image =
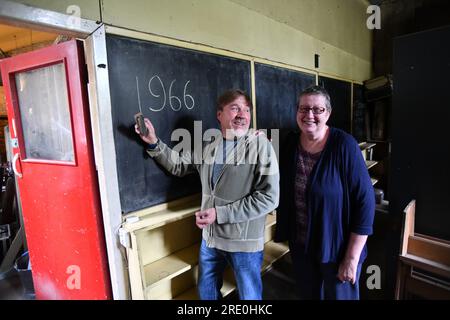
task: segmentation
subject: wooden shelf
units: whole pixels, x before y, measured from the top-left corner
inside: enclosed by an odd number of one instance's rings
[[[196,202],[187,206],[179,207],[168,208],[164,210],[159,211],[140,218],[139,221],[131,223],[124,223],[123,227],[126,231],[131,232],[139,230],[148,230],[156,228],[185,218],[194,215],[196,211],[199,211],[200,209],[199,203]]]
[[[267,268],[271,266],[274,262],[281,258],[287,253],[289,252],[289,249],[287,244],[283,243],[275,243],[273,240],[266,243],[264,249],[264,260],[268,262],[267,264],[263,264],[263,268]]]
[[[150,289],[151,287],[156,286],[159,282],[173,278],[180,274],[189,270],[195,265],[197,264],[200,244],[198,243],[178,251],[170,255],[144,266],[144,274],[146,286],[146,289]],[[276,216],[269,214],[266,219],[266,230],[269,229],[276,224]],[[273,256],[273,249],[271,245],[268,249],[270,250],[270,255]]]
[[[175,297],[174,300],[198,300],[197,287],[195,286],[188,290]]]
[[[124,223],[123,228],[128,232],[133,232],[139,230],[148,230],[156,228],[185,218],[195,214],[195,212],[200,210],[199,203],[195,202],[188,205],[182,206],[180,209],[180,206],[169,208],[159,211],[153,213],[146,216],[142,217],[137,221],[132,223]],[[275,214],[268,214],[267,221],[271,221],[274,225],[276,222]]]
[[[283,243],[277,243],[270,241],[265,244],[264,251],[264,258],[261,273],[265,273],[272,267],[273,263],[281,258],[290,251],[287,245]],[[223,285],[221,289],[222,296],[225,297],[230,294],[236,290],[236,286],[232,269],[228,267],[224,273],[223,281]],[[194,300],[198,299],[197,288],[198,287],[194,287],[186,291],[174,298],[177,300]]]
[[[377,144],[375,143],[361,142],[363,143],[359,143],[360,150],[366,150],[372,148]]]
[[[363,143],[359,143],[359,146],[364,159],[367,161],[372,161],[373,147],[376,146],[376,143],[362,142]]]
[[[367,142],[373,143],[371,142],[376,143],[390,143],[390,140],[381,140],[371,139]]]
[[[189,270],[195,265],[197,264],[199,249],[199,243],[176,252],[166,257],[144,266],[144,272],[146,283],[146,288],[147,290],[158,284],[158,282],[173,278],[180,274]]]
[[[268,214],[266,220],[266,228],[276,224],[276,215],[272,214]]]
[[[232,269],[230,267],[226,267],[228,268],[224,271],[223,280],[223,284],[221,290],[222,297],[226,297],[232,293],[236,290],[236,286]],[[174,300],[197,300],[199,299],[196,286],[195,286],[190,289],[182,293],[174,298]]]
[[[223,284],[221,290],[220,290],[223,297],[227,296],[236,290],[236,285],[233,270],[229,267],[228,266],[224,273],[223,280]]]
[[[130,242],[127,252],[129,260],[130,278],[132,299],[198,299],[196,288],[198,265],[198,259],[201,235],[194,222],[194,213],[200,209],[199,202],[194,198],[162,205],[139,212],[135,212],[128,215],[122,226],[129,235]],[[276,222],[275,211],[266,217],[265,234],[266,240],[262,272],[268,270],[274,262],[288,251],[287,247],[269,241],[273,238]],[[232,270],[228,268],[225,272],[222,290],[223,297],[229,295],[236,287]]]
[[[367,168],[368,169],[369,169],[374,166],[379,162],[375,161],[367,160],[365,161]]]

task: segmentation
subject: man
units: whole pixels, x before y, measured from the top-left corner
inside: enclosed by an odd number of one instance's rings
[[[209,300],[222,298],[220,291],[223,281],[223,272],[228,262],[233,268],[240,299],[262,300],[261,268],[263,259],[265,220],[267,214],[277,208],[279,196],[279,176],[276,155],[270,143],[264,135],[249,131],[252,105],[250,98],[241,90],[229,90],[219,97],[217,105],[217,116],[221,129],[218,137],[204,146],[202,154],[180,155],[158,139],[154,127],[148,118],[144,119],[148,132],[146,136],[140,135],[142,140],[149,144],[147,153],[172,174],[182,176],[195,170],[199,172],[202,185],[202,199],[201,210],[195,213],[197,226],[203,230],[199,258],[198,292],[200,299]],[[140,134],[136,124],[135,131]]]

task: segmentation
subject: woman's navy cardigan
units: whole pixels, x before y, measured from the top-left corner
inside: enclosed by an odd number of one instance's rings
[[[375,196],[367,168],[358,144],[352,136],[339,129],[330,127],[329,137],[319,159],[312,170],[306,189],[306,195],[309,220],[305,248],[305,252],[315,257],[320,263],[340,262],[344,255],[351,232],[362,235],[371,235],[375,209]],[[277,212],[277,220],[275,236],[275,241],[280,242],[295,239],[295,216],[294,191],[299,136],[300,132],[293,132],[288,135],[280,153],[280,202]],[[365,245],[360,257],[361,264],[368,253]]]

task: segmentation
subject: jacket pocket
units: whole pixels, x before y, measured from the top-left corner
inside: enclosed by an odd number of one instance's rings
[[[214,224],[214,233],[215,237],[217,237],[225,239],[236,240],[243,239],[244,237],[243,231],[245,230],[245,224],[247,223],[227,223],[225,224]]]

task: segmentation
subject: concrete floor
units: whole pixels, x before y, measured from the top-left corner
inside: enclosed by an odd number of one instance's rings
[[[293,300],[298,299],[296,292],[295,282],[292,275],[292,264],[289,253],[273,264],[272,268],[263,275],[263,300]],[[27,300],[34,299],[34,295],[29,291],[31,290],[26,291],[23,285],[23,281],[30,281],[25,279],[20,278],[26,274],[20,274],[14,270],[0,276],[0,300]],[[237,299],[237,294],[228,298],[232,300]]]
[[[31,290],[27,292],[23,286],[21,276],[14,269],[8,272],[0,275],[0,300],[27,300],[34,299],[34,295]]]
[[[299,298],[297,292],[295,281],[293,274],[293,268],[291,259],[289,252],[279,260],[275,262],[270,270],[263,275],[263,300],[298,300]]]

